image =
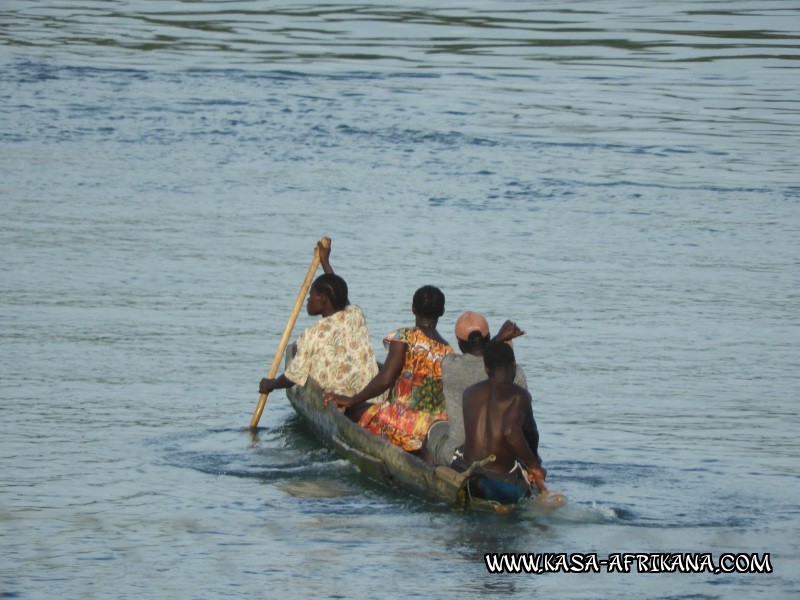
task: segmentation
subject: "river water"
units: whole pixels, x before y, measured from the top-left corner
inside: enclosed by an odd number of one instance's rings
[[[0,9],[0,522],[0,597],[18,598],[434,597],[589,598],[796,598],[800,592],[800,447],[797,443],[800,322],[800,106],[800,7],[791,1],[561,2],[252,2],[4,0]],[[378,356],[382,334],[412,322],[411,295],[421,284],[436,283],[448,297],[440,329],[451,341],[454,320],[465,308],[486,312],[493,330],[510,317],[528,331],[514,346],[532,389],[550,487],[567,495],[566,507],[551,513],[532,505],[510,517],[464,514],[368,482],[309,435],[280,392],[270,398],[256,436],[245,430],[318,238],[333,239],[332,263],[367,316]],[[491,574],[483,554],[492,553],[712,553],[769,554],[773,573],[687,573]],[[314,321],[302,313],[294,335]]]

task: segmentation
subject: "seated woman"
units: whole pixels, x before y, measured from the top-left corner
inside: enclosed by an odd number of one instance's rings
[[[383,341],[388,353],[383,369],[361,390],[352,396],[329,392],[324,395],[325,405],[332,401],[345,408],[348,416],[373,433],[410,452],[419,451],[429,428],[436,420],[446,419],[441,374],[441,359],[455,351],[441,336],[436,328],[439,319],[444,313],[445,296],[440,290],[433,286],[423,286],[415,292],[412,303],[412,311],[415,316],[415,326],[399,329],[389,334]],[[368,405],[363,403],[393,387],[390,401]]]
[[[302,332],[297,341],[297,352],[285,372],[275,379],[261,379],[259,393],[268,394],[275,389],[282,389],[296,385],[305,385],[308,377],[312,378],[324,389],[346,394],[353,394],[362,389],[379,371],[363,312],[358,306],[349,304],[347,282],[333,272],[329,262],[330,248],[326,248],[320,243],[318,249],[321,264],[325,273],[316,278],[311,286],[307,304],[308,315],[323,317],[318,322]]]

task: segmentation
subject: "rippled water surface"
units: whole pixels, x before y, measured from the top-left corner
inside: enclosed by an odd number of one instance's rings
[[[423,597],[710,598],[798,596],[799,512],[800,179],[798,175],[800,11],[794,2],[481,2],[310,3],[149,1],[45,2],[6,0],[0,6],[0,372],[0,596],[26,598]],[[450,340],[456,316],[467,308],[486,312],[493,330],[511,316],[528,332],[514,344],[531,386],[550,486],[568,496],[568,504],[554,513],[529,505],[511,518],[461,513],[373,485],[314,439],[280,393],[271,396],[256,435],[245,430],[318,237],[333,238],[333,263],[366,313],[377,353],[383,333],[412,322],[411,295],[423,283],[440,285],[448,299],[439,330]],[[482,557],[491,552],[647,552],[770,553],[772,574],[489,574]],[[301,314],[294,334],[314,321]]]

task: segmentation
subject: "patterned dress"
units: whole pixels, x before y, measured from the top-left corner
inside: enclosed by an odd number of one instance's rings
[[[383,339],[387,350],[392,341],[399,341],[407,344],[403,368],[393,388],[390,401],[374,404],[360,418],[359,423],[369,431],[382,436],[392,443],[408,451],[418,451],[430,427],[435,421],[446,419],[441,370],[441,361],[443,357],[454,352],[451,346],[430,339],[419,328],[400,328]]]
[[[318,322],[301,333],[297,341],[298,350],[285,372],[286,377],[298,385],[305,385],[308,377],[313,378],[323,389],[346,395],[353,395],[362,389],[378,372],[377,364],[363,312],[358,306],[352,304],[329,316],[321,318]]]

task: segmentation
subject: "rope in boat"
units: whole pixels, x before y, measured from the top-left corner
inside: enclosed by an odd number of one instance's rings
[[[473,498],[470,486],[470,477],[478,468],[482,467],[496,459],[496,456],[493,454],[485,459],[473,462],[470,466],[464,473],[466,477],[462,486],[465,486],[468,499],[467,503],[465,507],[472,503],[479,503],[485,505],[492,506],[496,512],[506,512],[510,509],[510,505],[504,504],[495,500],[490,500],[483,498]]]
[[[465,476],[464,483],[461,485],[465,487],[468,498],[467,506],[475,501],[471,493],[470,485],[469,484],[471,475],[479,468],[483,467],[496,459],[496,455],[492,454],[487,457],[488,458],[473,462],[470,466],[464,473]],[[487,500],[479,498],[478,500],[482,503],[499,507],[505,506],[499,502],[492,500]]]

